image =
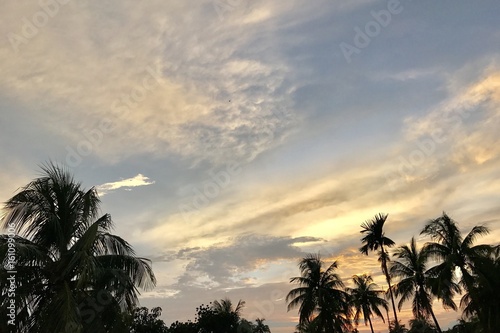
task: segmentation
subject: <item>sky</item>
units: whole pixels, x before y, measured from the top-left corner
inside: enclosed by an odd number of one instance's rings
[[[296,309],[287,313],[285,295],[293,288],[288,279],[299,274],[297,262],[308,253],[320,253],[327,263],[338,260],[338,271],[348,286],[352,274],[369,273],[382,288],[385,282],[375,256],[360,256],[360,224],[378,213],[389,213],[385,233],[399,245],[407,244],[414,235],[421,245],[428,240],[418,235],[424,224],[446,211],[466,233],[473,225],[486,224],[492,233],[478,242],[496,243],[500,235],[500,131],[500,1],[363,0],[265,1],[261,0],[109,1],[46,0],[23,2],[3,0],[0,18],[0,159],[0,201],[7,201],[18,189],[40,175],[40,165],[51,161],[67,168],[86,189],[95,186],[102,198],[102,213],[110,213],[115,223],[114,232],[129,241],[140,256],[150,258],[158,282],[155,290],[142,292],[141,305],[162,307],[165,322],[193,320],[197,305],[226,297],[247,302],[242,314],[246,319],[265,318],[273,333],[292,333],[298,318]],[[443,328],[454,322],[461,314],[445,310],[435,301],[435,313]],[[407,306],[399,315],[405,322],[412,316]],[[376,330],[385,331],[386,325],[378,318],[374,323]],[[369,332],[361,323],[359,332]]]

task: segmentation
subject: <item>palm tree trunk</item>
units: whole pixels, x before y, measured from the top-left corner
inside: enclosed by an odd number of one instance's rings
[[[436,327],[439,333],[442,333],[441,329],[438,323],[437,318],[436,318],[434,313],[431,307],[430,309],[430,313],[432,317]]]
[[[390,322],[390,318],[389,311],[390,310],[386,309],[387,318],[388,322]]]
[[[386,276],[389,288],[390,295],[393,309],[395,318],[395,327],[399,327],[399,323],[397,315],[397,311],[396,311],[394,298],[392,288],[390,281],[390,276],[389,278],[388,273]]]
[[[372,323],[370,316],[368,316],[368,320],[370,325],[371,331],[373,333],[374,333],[374,331]]]
[[[382,259],[383,273],[385,274],[386,278],[389,288],[390,295],[395,318],[395,327],[399,327],[399,323],[396,310],[394,298],[392,288],[390,281],[390,278],[387,267],[387,263],[384,257]],[[383,246],[382,245],[381,250],[385,252],[385,250]]]

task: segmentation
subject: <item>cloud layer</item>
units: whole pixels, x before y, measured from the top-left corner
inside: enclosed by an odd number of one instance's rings
[[[400,1],[402,11],[376,34],[347,62],[340,45],[355,42],[356,34],[376,19],[373,14],[387,9],[388,3],[369,0],[270,3],[265,1],[149,1],[147,5],[129,0],[117,2],[57,1],[49,9],[41,2],[6,2],[0,15],[0,114],[0,193],[4,201],[36,175],[36,165],[52,159],[67,165],[88,188],[95,184],[103,199],[103,210],[112,214],[118,234],[131,242],[140,255],[152,258],[159,287],[142,295],[141,302],[148,306],[163,306],[165,321],[193,319],[195,306],[226,296],[247,301],[246,317],[265,317],[274,332],[290,332],[297,321],[296,312],[287,313],[284,297],[291,287],[287,279],[298,274],[297,263],[305,253],[320,252],[326,261],[339,260],[339,272],[347,283],[352,274],[370,272],[381,286],[385,283],[375,258],[359,255],[359,224],[380,212],[390,213],[386,231],[398,244],[408,243],[428,219],[447,211],[467,232],[473,225],[486,223],[493,231],[483,242],[497,242],[500,235],[499,182],[500,75],[498,1],[486,1],[480,6],[466,2],[453,4]],[[445,324],[458,317],[436,305],[436,313]],[[411,315],[405,307],[402,317],[408,319]]]

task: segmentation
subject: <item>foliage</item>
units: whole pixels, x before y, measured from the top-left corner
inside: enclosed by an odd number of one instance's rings
[[[456,309],[452,297],[463,289],[465,293],[462,298],[461,305],[466,316],[477,316],[485,333],[491,333],[496,332],[498,326],[495,322],[499,316],[500,305],[499,298],[492,295],[498,295],[498,275],[494,273],[498,268],[497,263],[499,259],[495,259],[495,247],[488,245],[474,245],[475,240],[480,236],[488,234],[489,230],[484,226],[475,226],[464,238],[461,233],[456,222],[443,212],[443,215],[427,223],[421,233],[430,236],[432,241],[425,245],[426,251],[441,263],[430,269],[431,275],[435,276],[437,281],[433,287],[433,292],[443,299],[450,299],[446,306]],[[456,278],[454,273],[457,268],[460,272],[459,288],[450,288]],[[489,295],[493,297],[484,297]],[[490,300],[485,302],[486,298]]]
[[[157,284],[148,259],[138,257],[128,242],[111,233],[113,225],[110,215],[99,213],[100,200],[95,189],[86,190],[64,169],[50,164],[43,167],[43,175],[19,190],[5,205],[0,223],[0,228],[9,232],[0,236],[0,254],[3,260],[0,270],[0,281],[8,281],[9,270],[16,269],[15,292],[17,333],[122,333],[270,333],[269,326],[263,323],[265,319],[257,318],[254,323],[241,317],[245,302],[241,300],[235,305],[227,298],[200,305],[196,310],[195,322],[174,322],[167,328],[161,318],[161,308],[134,308],[138,301],[138,288],[148,289]],[[377,252],[382,271],[388,284],[395,320],[389,322],[389,333],[431,333],[441,331],[432,307],[432,298],[437,296],[445,308],[458,310],[453,298],[458,294],[463,294],[459,305],[463,312],[459,323],[444,333],[496,333],[500,324],[500,245],[474,244],[477,238],[490,232],[485,226],[475,226],[463,237],[456,222],[444,213],[439,217],[429,221],[420,233],[431,238],[420,251],[415,240],[394,250],[395,261],[390,265],[389,248],[396,244],[383,233],[387,214],[379,214],[362,224],[361,254]],[[300,276],[291,278],[289,282],[299,285],[287,294],[288,310],[298,308],[299,321],[295,331],[299,333],[332,333],[357,332],[352,323],[358,325],[361,315],[373,333],[372,316],[384,317],[380,309],[388,310],[388,303],[370,276],[365,274],[353,276],[354,288],[346,288],[337,272],[337,261],[326,267],[319,254],[309,254],[299,262]],[[398,321],[394,295],[400,298],[398,305],[400,310],[405,302],[412,300],[413,317],[409,330]],[[10,282],[0,285],[0,315],[6,319],[8,311]],[[0,332],[9,331],[4,319],[0,324]],[[10,254],[15,249],[15,262]],[[392,279],[397,279],[396,285],[391,285]],[[428,269],[429,262],[437,263]],[[431,316],[435,325],[428,322]]]
[[[302,322],[299,322],[296,326],[296,328],[295,333],[315,333],[317,330],[317,326],[315,322],[311,321],[306,321]]]
[[[128,242],[110,232],[113,225],[110,214],[99,215],[100,200],[95,189],[84,190],[67,171],[54,165],[50,164],[42,168],[44,175],[32,181],[6,202],[0,227],[16,236],[0,235],[0,254],[4,261],[0,270],[0,280],[5,282],[8,274],[4,266],[10,266],[6,256],[9,244],[13,242],[15,251],[17,331],[22,333],[69,332],[75,333],[90,332],[121,332],[124,328],[122,309],[132,310],[137,301],[137,287],[148,289],[153,287],[156,282],[148,260],[136,257],[134,251]],[[1,307],[6,307],[9,298],[5,297],[8,291],[8,284],[1,284]]]
[[[459,320],[458,324],[454,325],[453,327],[446,331],[443,332],[446,333],[484,333],[484,332],[481,327],[479,320],[477,317],[473,317],[468,320],[467,320],[463,318]]]
[[[405,325],[400,323],[401,322],[396,323],[395,321],[390,321],[389,326],[389,333],[407,333],[408,331],[408,329],[406,329]]]
[[[256,318],[256,323],[253,327],[253,333],[271,333],[270,329],[268,325],[264,324],[265,319]]]
[[[428,275],[427,268],[428,252],[424,249],[420,251],[417,248],[415,238],[412,238],[409,246],[405,245],[400,247],[395,251],[394,255],[397,259],[392,265],[390,269],[391,275],[401,279],[394,287],[395,295],[401,298],[398,305],[400,311],[405,302],[413,298],[412,303],[412,309],[415,320],[420,321],[427,319],[431,315],[438,331],[441,332],[438,322],[434,314],[432,306],[432,298],[430,285],[432,284],[433,278]],[[449,302],[453,300],[446,300]]]
[[[168,329],[168,333],[198,333],[198,325],[195,323],[190,321],[184,322],[175,321],[175,322],[170,325]]]
[[[167,333],[168,331],[166,326],[163,320],[159,319],[162,309],[159,307],[152,308],[150,311],[145,307],[135,308],[132,314],[132,322],[130,326],[130,333]]]
[[[239,333],[253,333],[254,331],[254,327],[255,325],[251,322],[243,318],[241,318],[238,324],[237,331]]]
[[[240,300],[234,308],[232,302],[227,298],[220,301],[216,300],[208,305],[201,304],[197,309],[196,321],[200,333],[220,332],[221,333],[237,333],[240,323],[241,310],[244,306],[245,302]]]
[[[410,321],[410,328],[408,332],[409,333],[433,333],[437,332],[436,327],[435,327],[429,323],[426,319],[422,318],[415,318],[411,320]]]
[[[385,292],[377,289],[378,287],[373,281],[372,277],[365,274],[361,275],[357,275],[353,276],[353,281],[356,288],[346,288],[350,296],[350,301],[351,305],[354,309],[354,321],[357,326],[362,314],[366,326],[368,322],[369,322],[372,333],[373,333],[373,328],[371,318],[374,314],[379,317],[385,322],[384,317],[379,308],[380,307],[388,311],[388,304],[386,300],[381,297]]]
[[[195,321],[180,322],[178,321],[172,323],[168,329],[168,333],[209,333],[213,332],[222,333],[271,333],[269,326],[264,324],[265,319],[257,318],[255,324],[241,317],[241,312],[244,306],[245,302],[241,300],[234,307],[230,299],[226,299],[216,300],[207,304],[202,304],[196,308],[196,314]]]
[[[290,302],[288,305],[288,311],[299,306],[299,325],[302,330],[307,327],[308,331],[312,326],[316,332],[344,332],[351,327],[350,319],[351,315],[349,303],[349,296],[344,289],[344,285],[341,279],[335,272],[338,266],[337,262],[333,262],[326,270],[323,269],[324,265],[319,254],[310,254],[301,260],[299,265],[301,276],[291,278],[289,282],[298,284],[299,286],[288,293],[286,300]]]
[[[476,275],[473,284],[469,287],[468,292],[464,294],[460,304],[464,310],[463,314],[467,318],[477,319],[480,323],[484,332],[488,333],[497,332],[500,325],[500,262],[499,247],[497,247],[490,256],[485,256],[476,260],[475,267]]]
[[[380,213],[372,219],[364,222],[361,226],[362,230],[360,232],[364,235],[361,241],[363,245],[360,249],[360,253],[367,255],[371,252],[378,251],[379,257],[378,259],[381,264],[381,268],[389,287],[389,292],[391,299],[395,320],[396,326],[399,324],[395,304],[393,292],[391,284],[391,280],[388,268],[388,263],[390,259],[388,254],[386,248],[394,246],[395,244],[393,240],[385,236],[383,228],[388,216],[389,215]]]

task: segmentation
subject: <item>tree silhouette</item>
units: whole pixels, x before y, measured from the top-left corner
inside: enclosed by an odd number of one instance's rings
[[[418,320],[423,319],[425,322],[430,314],[438,331],[442,332],[432,308],[432,297],[429,286],[432,279],[427,272],[426,265],[428,257],[428,253],[424,250],[418,251],[414,237],[412,238],[409,246],[405,245],[397,248],[394,254],[397,260],[393,262],[390,271],[392,276],[401,279],[394,287],[396,296],[401,297],[397,308],[401,309],[404,303],[413,298],[412,303],[412,309],[414,318]]]
[[[324,264],[319,254],[310,254],[300,261],[299,265],[301,276],[291,278],[290,282],[300,285],[288,293],[286,300],[290,302],[288,305],[288,311],[299,306],[299,326],[314,326],[318,332],[343,332],[350,327],[350,310],[348,300],[348,295],[344,290],[344,285],[340,278],[335,272],[338,266],[336,261],[331,264],[326,270],[323,270]]]
[[[149,310],[145,307],[135,308],[132,314],[132,322],[130,325],[130,333],[167,333],[168,330],[163,320],[159,319],[162,310],[160,307],[156,307]]]
[[[353,281],[356,288],[348,288],[347,290],[350,295],[350,301],[355,310],[354,313],[354,320],[357,326],[362,313],[365,324],[369,323],[372,333],[374,332],[371,318],[374,314],[379,317],[384,321],[384,317],[379,308],[388,309],[388,304],[386,300],[380,297],[385,292],[377,289],[378,287],[370,276],[364,274],[362,275],[357,275],[353,276]]]
[[[386,237],[383,228],[388,216],[389,215],[380,213],[372,219],[364,222],[361,226],[361,233],[364,235],[361,241],[363,245],[360,249],[360,253],[367,255],[373,251],[379,251],[379,260],[383,274],[385,275],[389,288],[389,292],[392,304],[395,320],[395,327],[399,325],[391,283],[391,279],[389,273],[387,264],[390,259],[386,248],[394,246],[396,244],[390,238]]]
[[[469,303],[474,304],[480,304],[485,300],[481,298],[481,293],[477,292],[478,283],[489,280],[485,274],[486,270],[480,268],[485,259],[492,255],[494,251],[494,247],[490,245],[474,245],[475,240],[480,236],[488,234],[489,230],[484,226],[476,226],[463,238],[456,222],[449,217],[445,212],[443,215],[428,222],[420,234],[429,235],[433,242],[426,243],[425,250],[434,258],[441,262],[429,270],[430,275],[436,277],[433,289],[433,293],[439,296],[443,301],[444,305],[455,309],[457,308],[452,299],[454,295],[460,292],[460,288],[453,288],[456,279],[455,270],[458,269],[460,273],[459,285],[466,293],[462,299],[462,307]],[[485,330],[490,326],[486,319],[478,317]]]
[[[109,214],[99,215],[99,199],[95,188],[85,191],[66,170],[51,164],[43,167],[43,175],[24,187],[5,204],[1,225],[2,230],[9,230],[9,235],[0,235],[0,255],[5,259],[0,272],[0,280],[4,282],[9,272],[5,269],[7,251],[14,246],[16,258],[16,322],[18,332],[105,332],[123,329],[122,306],[131,312],[137,301],[137,287],[149,289],[154,286],[156,282],[148,260],[136,257],[133,249],[124,239],[110,233],[113,224]],[[8,285],[1,284],[1,307],[7,306]]]
[[[268,325],[264,324],[265,319],[262,319],[258,318],[254,321],[256,321],[256,323],[253,328],[253,333],[271,333],[270,329]]]
[[[240,300],[235,308],[230,300],[226,298],[219,301],[216,300],[208,305],[203,304],[197,308],[197,315],[196,322],[201,333],[219,332],[222,333],[237,333],[239,327],[241,315],[241,311],[244,306],[245,302]]]
[[[477,258],[475,264],[475,269],[477,273],[473,284],[463,296],[461,301],[461,305],[464,309],[463,313],[465,317],[470,319],[477,318],[482,326],[485,333],[490,333],[497,332],[500,325],[500,249],[498,245],[490,256],[485,256],[482,258]]]

